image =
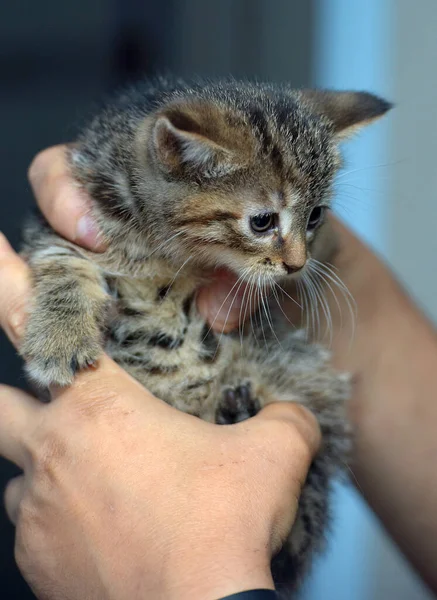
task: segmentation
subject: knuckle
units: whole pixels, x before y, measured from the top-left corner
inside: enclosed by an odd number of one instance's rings
[[[30,452],[33,469],[34,479],[37,485],[44,485],[45,488],[50,487],[54,487],[59,480],[62,470],[62,466],[68,453],[68,445],[66,439],[56,430],[51,429],[50,431],[43,431],[38,433],[30,446]]]
[[[16,563],[23,572],[28,572],[30,567],[34,568],[40,561],[43,556],[43,551],[44,545],[43,541],[44,535],[44,527],[34,503],[25,498],[20,504],[18,513],[14,552]]]
[[[19,503],[17,510],[17,524],[19,524],[21,531],[26,530],[33,529],[37,521],[37,514],[34,502],[32,502],[28,494],[26,494]]]
[[[296,460],[304,462],[310,462],[312,455],[312,446],[308,437],[298,424],[290,420],[271,421],[271,429],[270,433],[272,438],[276,441],[277,447],[287,456],[291,456]]]
[[[117,415],[119,411],[120,395],[118,391],[112,388],[104,382],[97,381],[88,379],[83,385],[77,386],[76,399],[74,406],[75,414],[77,418],[85,418],[86,422],[104,416],[110,418]]]

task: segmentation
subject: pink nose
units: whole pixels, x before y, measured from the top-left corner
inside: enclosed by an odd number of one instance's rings
[[[288,264],[284,262],[282,263],[284,268],[288,275],[289,274],[296,273],[302,269],[304,265],[288,265]]]

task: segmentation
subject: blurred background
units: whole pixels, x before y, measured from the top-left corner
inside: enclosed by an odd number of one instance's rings
[[[345,148],[347,166],[337,183],[338,211],[392,266],[406,286],[431,317],[437,319],[437,278],[435,274],[437,207],[437,81],[434,74],[437,61],[437,2],[431,0],[262,0],[40,0],[18,0],[0,3],[0,116],[3,141],[0,145],[1,177],[0,227],[17,247],[22,217],[33,202],[26,179],[26,170],[35,152],[49,145],[74,140],[78,126],[105,93],[144,74],[168,71],[181,75],[232,75],[291,82],[296,86],[316,86],[363,89],[381,94],[397,104],[390,117],[362,134]],[[302,600],[423,600],[431,598],[355,490],[338,486],[334,493],[335,520],[327,553],[317,561],[312,576],[302,594]],[[13,556],[13,530],[0,507],[0,599],[33,599],[15,566]],[[20,363],[4,337],[0,337],[0,382],[23,385]],[[0,462],[0,489],[15,472],[11,465]]]

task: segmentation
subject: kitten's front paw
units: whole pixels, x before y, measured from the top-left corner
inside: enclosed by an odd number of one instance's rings
[[[68,329],[53,325],[43,327],[43,323],[33,323],[31,319],[21,350],[21,354],[26,362],[26,371],[31,380],[45,388],[51,385],[66,386],[72,383],[75,374],[80,370],[94,365],[102,352],[99,335],[96,331],[86,333],[82,328],[75,329],[74,327]]]
[[[256,415],[260,408],[259,400],[253,396],[250,382],[234,387],[225,388],[222,394],[222,398],[216,413],[216,424],[232,424],[240,422]]]

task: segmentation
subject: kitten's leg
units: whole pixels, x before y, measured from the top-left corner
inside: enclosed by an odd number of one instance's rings
[[[26,362],[26,370],[33,381],[45,387],[54,384],[63,386],[71,383],[75,372],[94,363],[102,351],[101,340],[106,310],[109,299],[104,279],[97,266],[70,247],[61,244],[35,250],[27,255],[33,276],[34,294],[30,315],[22,347],[20,351]]]

